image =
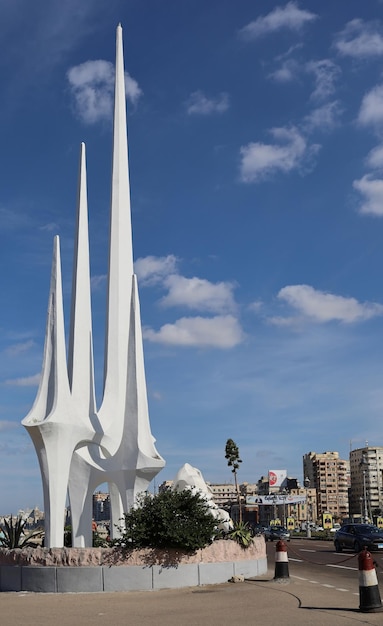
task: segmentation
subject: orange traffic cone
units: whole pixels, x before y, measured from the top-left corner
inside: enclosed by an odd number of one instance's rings
[[[383,610],[374,562],[370,553],[365,549],[360,552],[358,556],[359,568],[359,589],[360,605],[359,607],[362,612],[378,612]]]
[[[274,580],[284,579],[289,578],[288,558],[287,551],[287,547],[285,543],[281,540],[279,540],[276,545],[275,566],[275,571]]]

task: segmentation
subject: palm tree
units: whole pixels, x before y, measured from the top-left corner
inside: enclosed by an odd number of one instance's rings
[[[229,467],[232,467],[232,471],[234,475],[235,485],[239,509],[239,518],[240,524],[242,521],[242,517],[241,498],[238,484],[237,475],[237,471],[242,461],[239,456],[239,450],[237,445],[232,439],[228,439],[226,443],[225,450],[225,458],[227,459]]]

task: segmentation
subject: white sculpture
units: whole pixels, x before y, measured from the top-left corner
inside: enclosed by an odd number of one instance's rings
[[[33,407],[22,423],[27,429],[35,446],[42,476],[45,514],[45,547],[63,547],[64,511],[68,490],[72,519],[72,540],[75,547],[92,546],[92,496],[98,485],[108,481],[111,501],[111,526],[112,538],[118,532],[114,524],[135,504],[138,493],[146,490],[148,485],[165,464],[155,447],[149,422],[138,290],[133,264],[123,52],[122,29],[120,24],[117,28],[112,183],[106,331],[103,396],[100,408],[96,407],[94,379],[88,228],[85,146],[81,145],[76,237],[74,258],[68,363],[66,357],[59,239],[55,238],[41,381]]]
[[[188,489],[193,493],[197,493],[206,501],[212,515],[217,521],[217,527],[225,532],[228,532],[233,529],[233,523],[228,512],[223,509],[220,509],[213,499],[213,495],[212,491],[205,481],[200,470],[187,463],[186,462],[178,472],[173,482],[172,489],[176,491],[182,491]]]

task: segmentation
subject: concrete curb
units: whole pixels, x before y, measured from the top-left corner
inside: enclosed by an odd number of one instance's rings
[[[111,566],[89,567],[73,567],[0,565],[0,592],[27,592],[66,593],[128,591],[146,591],[162,589],[173,589],[187,587],[194,587],[227,582],[233,575],[242,575],[247,578],[267,574],[267,557],[255,560],[233,561],[214,563],[197,563],[166,567],[158,565],[146,566]]]

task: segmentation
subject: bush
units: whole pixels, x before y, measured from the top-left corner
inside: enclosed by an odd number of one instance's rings
[[[1,526],[2,536],[0,536],[0,547],[3,547],[11,549],[29,547],[36,547],[40,544],[34,540],[38,538],[41,539],[44,532],[42,529],[31,531],[27,534],[25,532],[25,528],[26,522],[20,517],[15,518],[15,522],[12,515],[9,521],[5,520],[3,525]]]
[[[124,516],[124,526],[120,527],[121,537],[112,543],[126,549],[148,547],[166,549],[173,548],[191,553],[210,544],[218,533],[215,520],[209,511],[209,507],[204,499],[188,490],[179,492],[167,490],[154,496],[147,494],[140,498],[136,507]]]
[[[227,534],[227,538],[236,541],[242,548],[246,549],[251,545],[252,541],[252,533],[248,523],[240,521],[234,524],[234,528]]]

